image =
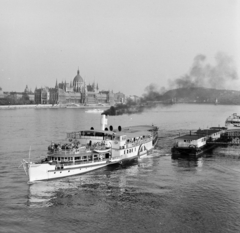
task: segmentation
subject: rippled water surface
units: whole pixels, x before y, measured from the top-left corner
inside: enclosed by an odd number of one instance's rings
[[[197,161],[179,160],[171,160],[170,151],[174,137],[194,129],[223,125],[227,116],[235,112],[240,113],[240,107],[234,106],[190,105],[174,105],[167,107],[160,107],[138,115],[128,115],[109,117],[109,124],[116,126],[127,126],[139,124],[154,124],[158,126],[160,139],[157,150],[151,155],[123,166],[114,166],[105,168],[82,175],[49,181],[38,182],[28,186],[25,172],[18,167],[22,158],[28,158],[30,149],[31,160],[35,160],[44,155],[51,140],[60,140],[65,138],[66,132],[93,127],[98,129],[100,122],[100,115],[87,113],[80,109],[32,109],[0,110],[0,208],[0,232],[65,232],[209,232],[240,232],[240,158],[240,148],[218,148],[207,154]]]

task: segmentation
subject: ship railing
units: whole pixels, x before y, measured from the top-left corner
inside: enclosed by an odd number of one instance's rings
[[[55,165],[64,164],[65,166],[76,165],[86,164],[98,162],[107,161],[110,159],[108,158],[103,158],[101,159],[88,160],[72,161],[53,161],[52,160],[51,165]]]
[[[84,151],[86,150],[86,146],[82,146],[84,147],[73,148],[67,149],[56,149],[49,151],[48,150],[48,154],[54,154],[52,155],[56,154],[54,155],[61,154],[71,154],[76,152],[80,152],[79,153]]]
[[[141,139],[134,142],[131,142],[126,144],[126,148],[131,148],[135,146],[141,145],[143,143],[150,142],[148,141],[152,140],[152,138],[144,138],[146,139]]]

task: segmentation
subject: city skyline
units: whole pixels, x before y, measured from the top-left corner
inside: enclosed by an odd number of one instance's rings
[[[54,87],[56,82],[72,80],[78,68],[86,83],[91,83],[95,81],[100,85],[102,90],[112,90],[116,92],[120,91],[128,95],[133,94],[140,96],[144,93],[145,88],[152,83],[157,84],[159,88],[163,86],[168,87],[170,80],[178,79],[189,72],[194,58],[201,53],[206,57],[208,62],[214,66],[216,53],[222,52],[232,59],[237,72],[239,73],[240,61],[239,57],[240,51],[239,43],[240,37],[238,26],[240,22],[239,9],[239,2],[232,0],[192,1],[188,0],[178,1],[90,1],[13,1],[0,1],[0,28],[1,32],[0,45],[0,85],[4,91],[23,91],[27,84],[33,90],[37,87],[45,86]],[[239,89],[239,78],[226,83],[226,88]]]

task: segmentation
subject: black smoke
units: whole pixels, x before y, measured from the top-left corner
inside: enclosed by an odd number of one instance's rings
[[[141,99],[142,102],[151,101],[156,101],[161,100],[163,95],[166,91],[165,87],[162,87],[159,89],[157,84],[153,84],[153,83],[151,84],[145,88],[144,94],[143,95]]]
[[[233,59],[225,54],[218,52],[215,57],[215,65],[210,65],[212,64],[207,63],[207,59],[205,55],[200,54],[195,57],[192,65],[188,73],[177,79],[170,81],[170,85],[171,89],[174,88],[183,88],[202,87],[209,88],[222,89],[226,88],[226,85],[230,86],[231,82],[239,78],[234,65]]]
[[[165,88],[160,88],[160,90],[156,84],[151,84],[145,88],[145,91],[142,97],[137,100],[127,99],[126,103],[124,104],[117,104],[116,106],[112,106],[107,110],[102,113],[102,114],[109,115],[118,115],[127,114],[142,113],[144,110],[153,108],[157,106],[162,99],[162,97],[165,92]]]

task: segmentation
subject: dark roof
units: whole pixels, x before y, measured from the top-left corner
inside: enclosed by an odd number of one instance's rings
[[[222,130],[216,129],[204,129],[202,130],[200,129],[195,132],[196,134],[205,135],[209,135],[220,132]]]
[[[139,125],[137,126],[123,127],[121,131],[114,130],[115,133],[116,131],[116,135],[125,135],[129,138],[139,137],[145,135],[151,135],[151,131],[157,129],[156,126],[148,125]]]
[[[224,127],[210,127],[210,129],[219,130],[226,130],[228,128]]]
[[[227,131],[227,133],[230,132],[240,132],[240,128],[236,129],[238,128],[234,129],[227,129],[226,133]]]
[[[178,139],[193,140],[197,140],[204,137],[203,135],[199,135],[193,134],[194,135],[187,134],[189,135],[184,135],[176,138],[174,139]]]

